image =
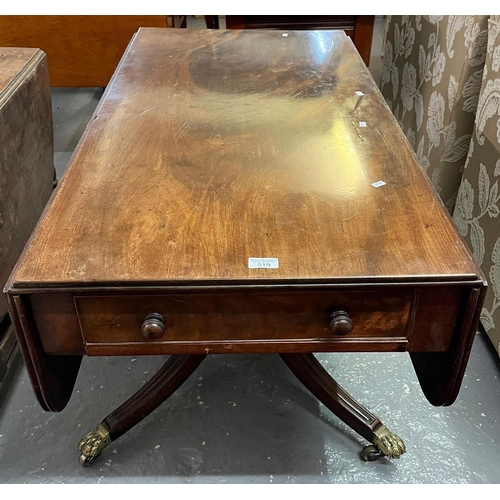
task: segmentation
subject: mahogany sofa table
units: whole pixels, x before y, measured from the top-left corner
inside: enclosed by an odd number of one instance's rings
[[[451,405],[458,394],[479,318],[486,282],[439,199],[349,38],[341,31],[266,31],[142,29],[133,38],[75,152],[69,166],[24,251],[6,287],[11,312],[33,387],[41,405],[48,411],[62,411],[71,396],[82,356],[170,355],[158,374],[79,442],[82,464],[89,465],[113,439],[117,439],[163,402],[187,379],[207,354],[242,353],[277,353],[311,392],[373,446],[364,450],[363,458],[398,457],[405,451],[403,442],[341,388],[314,357],[313,352],[409,351],[423,392],[432,405]]]

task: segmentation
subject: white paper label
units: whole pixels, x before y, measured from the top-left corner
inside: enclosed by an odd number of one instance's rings
[[[279,268],[278,258],[260,258],[250,257],[248,260],[248,268],[253,269],[260,268],[275,269]]]
[[[383,186],[387,184],[383,181],[381,180],[373,183],[372,182],[372,186],[377,188]]]
[[[360,123],[359,121],[359,126],[361,127],[365,127],[367,126],[366,122],[362,121]]]

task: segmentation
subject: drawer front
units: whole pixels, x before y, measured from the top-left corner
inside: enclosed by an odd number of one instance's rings
[[[307,341],[333,344],[374,343],[392,343],[396,349],[396,344],[407,344],[409,325],[416,294],[415,290],[401,290],[386,291],[309,291],[305,292],[185,293],[159,295],[101,296],[82,296],[74,298],[82,334],[88,352],[91,345],[148,345],[152,346],[178,344],[208,346],[213,353],[215,344],[231,343],[242,344]],[[148,339],[140,331],[147,316],[152,313],[162,314],[165,332],[158,338]],[[337,311],[346,311],[353,324],[352,332],[342,335],[333,333],[330,325],[331,314]],[[154,354],[160,351],[147,349],[139,352]]]

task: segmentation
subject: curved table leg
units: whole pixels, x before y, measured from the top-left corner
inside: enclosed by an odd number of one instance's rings
[[[374,445],[364,449],[361,456],[365,460],[374,460],[382,456],[387,456],[393,458],[399,458],[406,450],[403,441],[384,426],[379,419],[362,406],[345,391],[328,373],[311,352],[302,354],[279,354],[283,360],[294,374],[312,394],[351,428]]]
[[[170,356],[166,363],[160,368],[156,374],[129,399],[110,414],[93,430],[84,436],[77,445],[81,453],[79,460],[82,465],[87,466],[91,465],[94,461],[109,444],[121,436],[146,417],[179,388],[189,377],[204,359],[206,355],[179,355]]]

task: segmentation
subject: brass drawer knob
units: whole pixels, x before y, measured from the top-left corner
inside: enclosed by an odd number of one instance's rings
[[[331,314],[330,328],[332,332],[337,335],[346,335],[350,333],[353,329],[353,322],[348,313],[344,311],[336,311]]]
[[[141,332],[144,337],[148,339],[158,339],[162,337],[165,333],[165,320],[162,314],[156,313],[152,313],[147,315],[141,326]]]

